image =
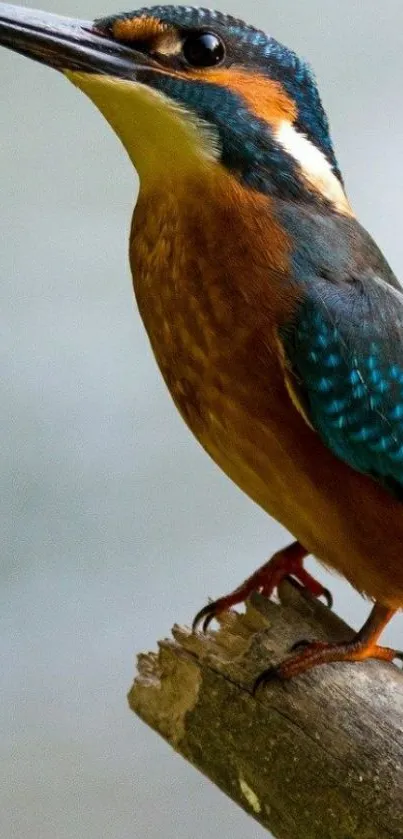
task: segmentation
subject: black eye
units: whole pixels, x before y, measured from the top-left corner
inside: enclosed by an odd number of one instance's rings
[[[194,34],[187,37],[183,44],[183,54],[188,64],[194,67],[207,67],[214,66],[222,62],[225,56],[225,48],[223,43],[217,35],[207,32]]]

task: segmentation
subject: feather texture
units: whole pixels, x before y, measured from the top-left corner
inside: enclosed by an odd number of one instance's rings
[[[323,219],[312,216],[308,221],[312,229],[310,254],[306,261],[304,276],[305,295],[299,305],[292,323],[281,331],[285,353],[296,379],[295,386],[301,392],[310,422],[333,453],[357,470],[374,477],[403,497],[403,295],[393,274],[373,242],[356,221],[342,222],[338,217]],[[338,228],[339,246],[324,258],[322,237],[325,231],[328,237],[330,224]],[[296,256],[300,267],[304,257],[300,252]]]

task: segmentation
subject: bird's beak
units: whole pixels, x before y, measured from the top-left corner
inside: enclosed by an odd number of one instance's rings
[[[0,3],[0,44],[14,51],[60,71],[78,88],[88,96],[105,117],[123,144],[143,183],[161,183],[168,172],[183,171],[187,168],[193,174],[198,164],[205,171],[206,161],[217,157],[216,147],[211,147],[210,136],[200,130],[185,110],[182,116],[177,103],[172,107],[171,100],[153,88],[153,81],[156,75],[166,71],[149,56],[116,39],[111,35],[108,18],[104,21],[83,21]]]
[[[112,39],[93,22],[73,19],[7,4],[0,3],[0,44],[16,52],[61,71],[74,71],[101,74],[124,79],[136,79],[136,70],[153,63],[148,57]]]

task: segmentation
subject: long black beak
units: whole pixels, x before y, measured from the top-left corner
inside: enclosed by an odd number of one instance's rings
[[[16,52],[59,70],[71,70],[109,75],[127,79],[135,79],[137,70],[153,63],[148,57],[114,40],[102,27],[92,22],[73,19],[7,4],[0,3],[0,44]]]

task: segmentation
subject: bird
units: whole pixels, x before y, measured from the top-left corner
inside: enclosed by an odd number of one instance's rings
[[[403,293],[391,267],[352,209],[333,147],[328,120],[310,64],[270,35],[222,12],[188,6],[157,5],[86,22],[0,3],[0,45],[58,70],[96,105],[119,138],[139,175],[140,190],[131,225],[129,251],[136,301],[159,368],[180,415],[206,452],[234,483],[292,534],[293,542],[270,559],[235,590],[200,609],[193,627],[207,629],[213,617],[242,602],[256,589],[269,597],[288,575],[317,598],[323,595],[331,606],[331,595],[304,567],[308,554],[345,578],[372,603],[369,617],[354,637],[338,643],[311,642],[289,652],[285,659],[259,675],[255,688],[276,679],[289,680],[325,663],[402,659],[402,652],[379,645],[380,634],[403,603]]]

